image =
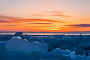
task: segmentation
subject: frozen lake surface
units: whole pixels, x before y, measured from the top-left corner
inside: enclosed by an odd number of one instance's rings
[[[89,34],[83,35],[85,34],[80,35],[82,34],[73,34],[69,33],[71,34],[67,33],[69,34],[61,33],[23,33],[23,35],[17,34],[18,35],[13,35],[16,33],[1,33],[0,36],[0,60],[90,60],[90,36]]]

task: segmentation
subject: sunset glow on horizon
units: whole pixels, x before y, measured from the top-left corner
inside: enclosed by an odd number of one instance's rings
[[[90,31],[90,0],[0,0],[0,31],[18,31],[35,32],[64,32],[81,31]]]

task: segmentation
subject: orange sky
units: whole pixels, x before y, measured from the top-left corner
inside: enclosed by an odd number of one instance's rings
[[[0,2],[0,31],[20,31],[37,32],[63,32],[80,31],[90,31],[90,0],[3,0],[1,1]]]

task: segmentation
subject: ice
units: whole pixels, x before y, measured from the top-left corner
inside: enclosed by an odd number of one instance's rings
[[[82,60],[84,58],[81,56],[79,56],[75,54],[75,51],[71,51],[67,49],[65,50],[59,49],[61,48],[57,48],[55,49],[49,53],[50,55],[61,60]]]
[[[0,60],[6,60],[8,58],[7,55],[6,48],[5,47],[5,43],[7,42],[3,41],[0,41]]]
[[[58,58],[45,58],[43,59],[38,59],[41,60],[58,60]]]
[[[87,60],[90,60],[90,56],[87,56]]]
[[[23,55],[25,57],[26,55],[26,58],[24,59],[31,57],[32,55],[33,57],[32,58],[37,58],[42,57],[46,55],[48,51],[48,48],[46,44],[44,44],[37,42],[32,42],[32,43],[26,40],[21,39],[23,38],[17,37],[12,37],[11,39],[7,41],[6,46],[7,51],[9,54],[10,58],[14,57],[12,58],[15,59],[17,60],[19,57],[19,60],[21,56],[21,59]],[[30,55],[30,56],[29,57],[29,55]],[[17,59],[16,59],[16,58],[17,58]],[[31,59],[31,58],[30,58],[30,59]]]
[[[21,36],[16,36],[18,35],[14,36],[9,40],[5,42],[0,42],[1,45],[2,43],[6,44],[6,48],[4,47],[7,51],[9,58],[9,60],[83,60],[87,59],[85,60],[90,60],[90,36],[81,36],[83,35],[76,36],[70,37],[72,36],[64,36],[61,38],[60,36],[60,38],[56,36],[57,37],[51,36],[49,36],[45,38],[45,37],[40,38],[38,37],[30,37],[32,36],[28,37],[30,36],[27,37],[27,35],[23,37],[24,36],[19,35]]]
[[[65,37],[62,38],[62,43],[60,48],[65,49],[72,49],[74,46],[75,39],[70,37],[65,36]]]
[[[76,59],[79,60],[84,60],[84,56],[78,55],[76,55]]]
[[[13,37],[9,40],[7,41],[6,46],[7,51],[14,52],[20,52],[23,53],[21,52],[25,53],[29,53],[30,52],[29,49],[30,43],[27,41],[21,39],[23,38],[16,36],[18,37]]]

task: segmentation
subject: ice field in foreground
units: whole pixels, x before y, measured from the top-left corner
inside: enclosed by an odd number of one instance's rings
[[[53,36],[41,37],[37,37],[23,36],[25,37],[19,36],[14,36],[10,38],[10,40],[4,42],[0,41],[0,60],[90,60],[90,37],[89,35],[87,36],[79,35],[74,37],[68,36],[61,36],[57,37]]]

